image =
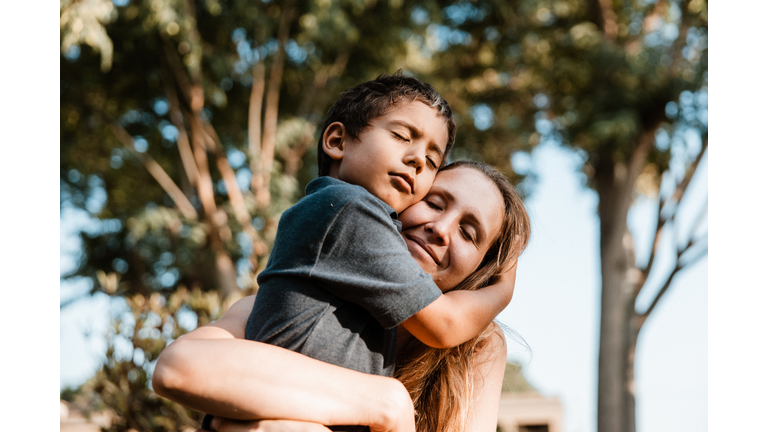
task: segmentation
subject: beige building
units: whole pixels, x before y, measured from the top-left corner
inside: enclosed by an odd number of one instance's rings
[[[554,397],[545,397],[532,388],[522,375],[520,366],[513,363],[507,363],[499,408],[498,427],[499,432],[562,432],[562,407],[558,398]]]

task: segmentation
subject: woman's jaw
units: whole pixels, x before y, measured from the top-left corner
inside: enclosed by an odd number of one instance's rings
[[[494,182],[479,171],[471,168],[462,167],[439,172],[430,191],[424,199],[403,211],[400,216],[403,227],[402,233],[409,251],[413,257],[426,272],[432,275],[437,286],[444,292],[456,286],[477,269],[491,245],[497,240],[497,234],[501,228],[504,211],[504,204],[502,196]]]

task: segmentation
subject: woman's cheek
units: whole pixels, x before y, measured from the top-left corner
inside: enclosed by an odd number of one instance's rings
[[[480,263],[481,257],[478,250],[471,246],[457,248],[452,259],[456,259],[456,263],[459,268],[457,270],[462,276],[459,280],[463,280],[476,270]]]

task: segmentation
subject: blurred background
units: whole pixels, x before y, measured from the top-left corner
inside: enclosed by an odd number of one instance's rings
[[[542,0],[536,1],[278,0],[61,0],[60,9],[61,398],[77,409],[113,413],[104,423],[106,430],[181,430],[198,425],[199,415],[153,395],[147,383],[160,350],[179,335],[219,318],[233,301],[256,292],[255,276],[266,263],[280,214],[303,195],[303,188],[316,174],[315,143],[324,114],[344,88],[398,69],[431,83],[453,107],[458,125],[457,144],[451,159],[476,159],[494,164],[517,185],[532,219],[533,239],[521,260],[515,298],[498,319],[519,335],[510,337],[509,359],[521,365],[526,380],[541,393],[561,401],[564,432],[700,431],[707,429],[707,328],[708,4],[702,0]]]

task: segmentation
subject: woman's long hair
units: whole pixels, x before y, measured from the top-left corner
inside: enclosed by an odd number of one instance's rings
[[[477,354],[496,338],[503,338],[493,323],[479,335],[456,347],[445,349],[430,348],[413,337],[398,353],[395,377],[402,382],[410,394],[416,409],[416,432],[465,432],[471,411],[475,366],[481,360]],[[492,283],[520,254],[527,245],[530,235],[530,225],[527,213],[519,197],[506,177],[490,165],[472,161],[456,161],[447,166],[443,171],[459,168],[470,168],[479,171],[495,183],[504,200],[504,216],[498,236],[486,253],[476,271],[451,290],[477,290]]]

